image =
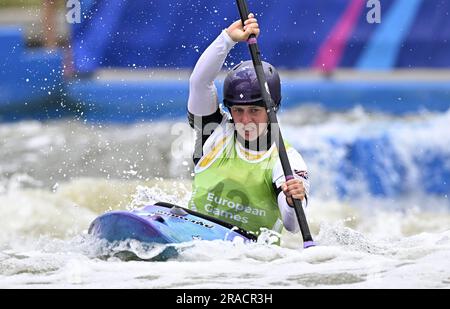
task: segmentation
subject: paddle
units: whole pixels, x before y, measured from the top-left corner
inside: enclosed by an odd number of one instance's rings
[[[284,142],[278,123],[276,113],[264,72],[256,37],[253,33],[247,41],[258,80],[262,94],[263,100],[265,104],[271,126],[272,133],[275,137],[275,143],[278,150],[281,163],[284,173],[286,181],[294,179],[292,171],[286,151]],[[301,201],[297,199],[293,199],[294,204],[294,208],[302,235],[304,244],[304,249],[315,245],[311,235]],[[249,11],[245,0],[236,0],[243,25],[248,18]]]

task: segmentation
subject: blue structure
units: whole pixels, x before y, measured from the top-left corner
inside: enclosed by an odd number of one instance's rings
[[[22,31],[17,27],[2,27],[0,30],[0,59],[2,59],[0,66],[0,120],[11,120],[20,119],[28,114],[32,113],[36,116],[43,117],[50,117],[62,114],[57,111],[55,105],[60,104],[63,93],[62,64],[62,56],[60,52],[41,49],[26,50]]]
[[[331,111],[344,111],[350,109],[356,105],[361,105],[368,111],[384,112],[399,115],[427,110],[432,111],[447,111],[450,107],[450,83],[442,82],[393,82],[379,81],[375,82],[335,81],[324,80],[310,81],[291,79],[282,79],[282,100],[281,111],[298,106],[303,103],[316,103]],[[68,86],[68,95],[77,108],[85,112],[83,118],[93,121],[131,122],[158,119],[172,119],[186,116],[186,109],[188,94],[188,81],[109,81],[79,80],[71,82]],[[218,93],[222,91],[222,84],[217,82]]]
[[[116,67],[135,69],[150,68],[167,69],[192,68],[200,54],[222,29],[238,18],[235,1],[178,1],[110,0],[104,1],[82,0],[82,23],[73,25],[72,44],[74,63],[77,73],[86,78],[64,81],[62,77],[62,57],[60,53],[39,49],[25,50],[22,31],[18,28],[10,27],[0,29],[0,55],[4,60],[0,68],[0,114],[3,120],[12,120],[27,117],[42,119],[72,115],[92,121],[108,121],[127,122],[184,116],[188,90],[188,81],[97,81],[89,78],[96,69]],[[393,68],[450,67],[450,2],[437,0],[385,0],[381,2],[382,24],[368,24],[366,17],[368,10],[365,0],[330,0],[326,2],[287,0],[248,1],[253,10],[259,14],[262,32],[259,42],[265,59],[283,69],[314,68],[328,72],[338,67],[361,69],[389,70]],[[450,82],[375,81],[336,81],[332,79],[312,80],[287,79],[283,77],[283,109],[307,102],[316,102],[331,110],[344,110],[358,104],[369,110],[389,112],[398,114],[422,110],[445,111],[450,105]],[[249,54],[245,44],[238,44],[230,56],[229,63],[249,59]]]
[[[337,67],[377,69],[431,67],[450,67],[450,2],[439,0],[381,0],[381,24],[370,24],[367,20],[367,15],[370,11],[365,0],[338,0],[316,1],[281,0],[248,1],[250,8],[258,13],[262,31],[259,42],[264,58],[279,68],[294,69],[314,67],[332,70]],[[210,0],[206,1],[192,0],[175,1],[119,0],[96,1],[92,0],[82,0],[83,21],[73,26],[73,39],[75,66],[79,72],[91,72],[101,67],[126,67],[191,68],[199,57],[199,53],[226,27],[234,20],[240,18],[234,1]],[[238,46],[233,52],[232,57],[235,62],[248,59],[248,53],[245,46]]]

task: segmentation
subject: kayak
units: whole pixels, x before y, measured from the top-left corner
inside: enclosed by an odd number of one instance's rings
[[[104,214],[96,218],[91,224],[89,228],[88,233],[100,239],[105,239],[110,242],[122,241],[132,239],[145,243],[173,244],[198,240],[217,240],[250,242],[256,240],[255,236],[247,232],[232,225],[217,219],[182,207],[167,203],[159,202],[153,205],[148,205],[141,208],[130,211],[112,211]]]

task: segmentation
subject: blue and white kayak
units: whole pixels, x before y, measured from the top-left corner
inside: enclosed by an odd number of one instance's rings
[[[96,218],[91,224],[89,228],[89,234],[101,239],[105,239],[110,242],[133,239],[146,243],[156,243],[165,244],[180,243],[195,240],[218,240],[233,241],[237,238],[241,238],[245,243],[256,239],[255,236],[222,221],[184,208],[167,203],[160,202],[154,205],[150,205],[130,211],[114,211],[106,213]]]

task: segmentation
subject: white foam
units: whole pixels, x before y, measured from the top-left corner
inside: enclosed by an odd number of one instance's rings
[[[112,209],[130,209],[160,200],[186,206],[189,199],[191,181],[182,180],[189,178],[190,158],[176,162],[167,157],[173,137],[166,138],[172,123],[93,127],[76,123],[59,122],[49,123],[27,122],[1,125],[0,172],[0,288],[60,288],[73,287],[96,288],[274,288],[294,287],[351,288],[450,288],[450,218],[448,196],[428,195],[420,187],[419,169],[414,160],[415,153],[424,149],[448,155],[450,113],[436,114],[426,113],[413,116],[395,117],[368,113],[361,109],[342,114],[315,112],[315,116],[309,117],[307,108],[283,118],[283,130],[287,139],[303,153],[311,171],[312,186],[307,215],[311,230],[318,246],[303,250],[300,236],[283,232],[280,246],[269,245],[264,242],[247,245],[238,242],[198,241],[177,245],[179,256],[166,262],[122,261],[110,253],[127,248],[143,259],[152,259],[165,247],[145,247],[135,243],[119,243],[112,247],[84,235],[90,223],[97,215]],[[395,145],[395,152],[407,169],[409,190],[407,195],[375,198],[369,195],[366,183],[354,183],[356,191],[362,193],[358,198],[349,199],[339,195],[335,181],[339,176],[338,164],[345,154],[345,144],[362,137],[376,137],[386,133]]]

